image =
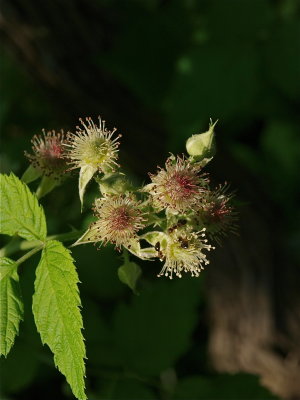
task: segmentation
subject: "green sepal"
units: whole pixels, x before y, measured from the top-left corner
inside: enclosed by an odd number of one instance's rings
[[[126,246],[124,246],[129,252],[138,257],[141,258],[140,255],[140,253],[141,249],[139,240],[138,240],[134,238],[130,240]]]
[[[141,192],[145,192],[147,193],[153,191],[153,190],[155,186],[155,184],[154,183],[150,183],[144,186],[140,189]]]
[[[144,234],[141,238],[145,240],[150,244],[154,246],[155,246],[157,242],[161,243],[164,240],[166,240],[166,236],[167,237],[165,233],[160,231],[152,231]]]
[[[141,248],[140,251],[140,258],[145,260],[152,261],[154,261],[150,259],[157,257],[157,252],[154,247],[149,247],[145,248]]]
[[[43,197],[52,191],[53,189],[61,184],[61,180],[55,178],[51,176],[49,177],[44,175],[37,189],[36,194],[37,198],[39,199]]]
[[[70,247],[74,247],[78,245],[90,243],[94,243],[95,242],[100,240],[95,238],[99,236],[98,234],[96,237],[97,232],[98,232],[96,228],[92,225],[91,225],[77,241],[70,246]]]
[[[26,170],[23,174],[21,178],[21,179],[24,183],[28,184],[36,180],[42,176],[42,171],[34,167],[30,164]]]
[[[99,185],[100,190],[103,195],[111,194],[115,195],[122,194],[129,191],[133,191],[135,189],[133,185],[128,181],[123,173],[110,173],[112,174],[107,174],[105,175],[101,178],[97,178],[95,179]]]
[[[143,260],[148,260],[151,258],[155,257],[156,253],[149,251],[149,248],[145,249],[142,249],[140,245],[139,239],[135,238],[132,238],[125,247],[125,244],[123,247],[129,251],[130,253]]]
[[[79,194],[81,205],[81,210],[82,212],[84,195],[86,188],[87,184],[88,184],[96,172],[97,170],[97,168],[89,165],[87,165],[80,168],[79,181]]]

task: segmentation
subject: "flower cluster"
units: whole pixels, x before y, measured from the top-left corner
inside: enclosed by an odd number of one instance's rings
[[[197,277],[208,261],[206,253],[215,248],[207,240],[219,244],[226,234],[236,231],[237,214],[232,207],[232,197],[227,184],[218,186],[215,190],[210,188],[208,174],[203,172],[203,168],[212,158],[215,152],[214,141],[214,124],[211,123],[208,131],[202,134],[194,135],[188,139],[186,147],[188,155],[176,156],[172,155],[168,157],[163,168],[159,167],[156,173],[149,173],[151,182],[140,188],[134,187],[120,170],[117,161],[120,135],[114,136],[116,129],[110,131],[106,129],[105,124],[99,117],[99,123],[95,124],[91,118],[80,119],[81,127],[77,127],[76,133],[62,133],[49,132],[33,138],[33,155],[26,154],[33,166],[47,176],[60,176],[68,171],[79,169],[79,196],[83,206],[84,193],[90,180],[94,177],[99,186],[99,195],[94,203],[95,220],[84,234],[75,244],[92,243],[106,244],[111,242],[119,251],[123,248],[142,259],[158,259],[164,263],[158,276],[179,277],[185,272]],[[148,242],[148,248],[142,245]]]
[[[175,157],[173,155],[166,160],[165,169],[159,168],[156,175],[150,174],[152,182],[142,189],[149,194],[150,202],[155,210],[160,211],[165,210],[166,228],[163,235],[157,233],[155,247],[159,259],[165,263],[158,276],[164,275],[172,278],[173,274],[181,278],[183,272],[190,272],[192,276],[198,276],[204,265],[209,263],[205,251],[209,251],[215,247],[207,243],[206,236],[218,244],[225,235],[230,232],[235,232],[235,225],[236,215],[230,203],[233,195],[228,192],[228,185],[220,186],[214,190],[210,190],[208,175],[202,173],[202,163],[193,161],[184,157]],[[145,239],[150,238],[149,243],[154,244],[155,236],[146,235]]]

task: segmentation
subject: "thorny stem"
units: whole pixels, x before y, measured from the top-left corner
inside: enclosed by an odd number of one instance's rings
[[[34,250],[38,247],[40,247],[42,242],[38,240],[34,241],[28,241],[24,240],[20,241],[16,236],[5,246],[0,250],[0,257],[7,257],[19,251],[26,250],[34,249]],[[84,232],[77,230],[73,230],[70,232],[53,235],[47,237],[47,240],[58,240],[62,242],[72,241],[79,238]]]

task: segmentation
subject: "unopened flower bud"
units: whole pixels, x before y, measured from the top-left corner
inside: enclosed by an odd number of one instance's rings
[[[208,131],[203,133],[194,135],[189,138],[186,143],[186,148],[187,152],[192,158],[192,162],[202,162],[202,165],[204,165],[212,159],[215,154],[215,145],[214,128],[217,122],[214,123],[210,122],[209,129]]]

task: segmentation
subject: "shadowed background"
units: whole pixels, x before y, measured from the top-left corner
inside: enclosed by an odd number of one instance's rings
[[[299,263],[300,229],[299,191],[300,149],[299,115],[300,97],[300,6],[297,0],[164,0],[127,1],[101,0],[33,1],[3,1],[0,19],[1,37],[1,172],[14,171],[19,177],[28,165],[22,153],[30,148],[30,138],[43,129],[74,130],[79,117],[102,115],[110,129],[116,126],[123,136],[120,154],[122,167],[139,183],[146,182],[148,172],[163,164],[169,152],[183,153],[188,136],[207,130],[210,118],[219,120],[216,129],[217,155],[207,168],[213,182],[229,182],[237,192],[240,216],[240,237],[230,237],[211,256],[211,263],[197,280],[187,277],[170,281],[156,276],[162,266],[158,263],[139,263],[144,270],[137,297],[117,279],[117,268],[122,262],[121,257],[110,248],[81,247],[73,250],[80,279],[87,350],[87,388],[89,399],[262,399],[273,398],[300,399],[300,274]],[[21,266],[21,283],[25,304],[25,318],[15,345],[7,360],[1,360],[1,399],[67,399],[73,397],[63,378],[54,367],[50,351],[42,346],[34,327],[31,309],[35,259]],[[49,234],[68,231],[72,225],[79,229],[91,218],[88,206],[81,217],[75,177],[41,201],[48,217]],[[96,193],[96,185],[90,185],[87,197],[90,204]]]

